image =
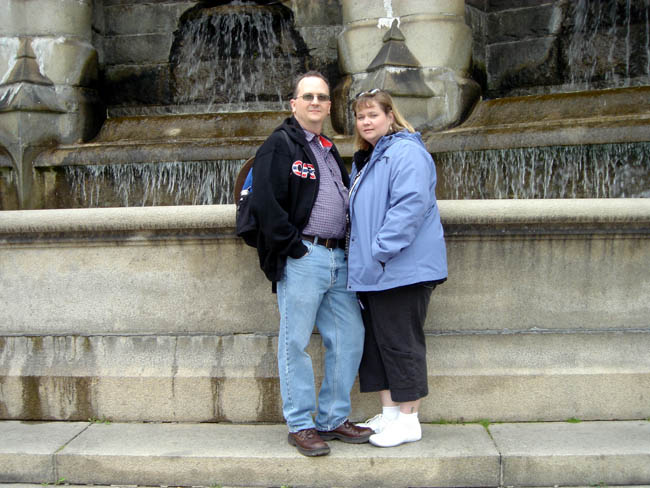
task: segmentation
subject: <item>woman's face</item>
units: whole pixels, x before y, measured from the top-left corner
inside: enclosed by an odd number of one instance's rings
[[[357,107],[356,120],[356,127],[358,132],[362,138],[374,147],[379,139],[388,133],[394,120],[393,112],[386,114],[383,110],[380,105],[373,101],[369,101],[369,104],[362,107]]]

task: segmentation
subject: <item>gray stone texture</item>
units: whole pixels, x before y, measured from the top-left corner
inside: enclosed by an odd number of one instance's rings
[[[180,15],[188,9],[196,5],[197,1],[186,1],[161,3],[157,5],[150,2],[134,2],[116,5],[110,5],[105,0],[103,12],[105,21],[104,31],[107,36],[118,36],[148,34],[158,33],[168,35],[176,29]]]
[[[275,298],[257,265],[255,251],[232,237],[234,206],[201,206],[5,212],[0,220],[2,284],[0,288],[0,377],[5,395],[0,407],[2,417],[17,419],[80,419],[103,416],[117,420],[218,421],[281,421],[275,357],[278,318]],[[574,416],[589,419],[638,418],[647,416],[650,366],[647,360],[649,302],[647,227],[650,214],[648,199],[614,199],[606,200],[546,200],[440,201],[448,245],[450,280],[434,292],[426,325],[431,395],[422,403],[421,419],[560,420]],[[378,407],[375,395],[359,395],[355,387],[353,418],[357,420],[372,415]],[[319,378],[322,353],[317,335],[310,346]]]
[[[46,423],[0,422],[0,462],[3,468],[13,469],[20,461],[20,472],[0,471],[0,480],[6,488],[36,488],[44,484],[64,483],[74,488],[91,485],[132,486],[259,486],[420,487],[577,486],[622,486],[644,488],[650,483],[650,421],[510,424],[470,425],[423,425],[422,441],[389,449],[379,449],[368,444],[354,445],[331,441],[331,455],[314,459],[305,458],[287,443],[285,425],[180,424],[172,423],[136,423],[112,424],[99,419],[89,423]]]
[[[590,484],[595,485],[605,482],[609,485],[631,485],[647,483],[650,478],[650,423],[646,421],[607,423],[510,424],[490,426],[490,433],[498,446],[503,457],[504,486],[525,486],[528,480],[533,479],[541,486]]]
[[[140,2],[126,1],[104,1],[102,15],[103,49],[102,53],[109,105],[174,104],[170,75],[170,51],[181,15],[199,3],[194,1]],[[336,50],[336,35],[341,31],[341,16],[338,1],[314,2],[303,0],[293,0],[284,4],[293,10],[295,26],[307,47],[310,59],[295,69],[300,70],[307,68],[320,70],[327,75],[334,86],[338,81],[338,54]]]
[[[95,135],[103,117],[100,100],[97,92],[98,70],[97,52],[92,44],[91,26],[93,15],[93,3],[89,1],[55,0],[41,0],[19,1],[7,0],[6,10],[0,21],[1,42],[0,75],[5,83],[0,89],[4,104],[0,118],[0,143],[11,155],[16,172],[18,208],[33,208],[32,182],[32,164],[34,156],[44,149],[57,144],[85,140]],[[32,70],[31,76],[10,76],[27,69]]]
[[[107,484],[117,482],[132,484],[185,484],[209,486],[215,483],[238,486],[249,484],[254,480],[264,486],[403,486],[406,479],[410,486],[497,486],[499,476],[498,454],[486,431],[478,425],[458,426],[424,426],[423,441],[398,449],[378,449],[368,444],[356,446],[332,441],[332,453],[327,457],[314,460],[305,458],[286,442],[286,427],[277,425],[141,425],[94,425],[59,453],[57,460],[58,474],[73,482]]]
[[[4,36],[10,37],[27,36],[58,36],[63,32],[90,42],[91,36],[91,22],[93,5],[91,0],[3,0],[3,14],[0,18],[0,32]],[[47,15],[42,14],[47,11]]]
[[[176,336],[154,336],[80,336],[4,337],[0,354],[0,367],[4,396],[0,406],[0,414],[5,418],[83,420],[92,417],[129,421],[185,421],[282,422],[276,362],[277,336],[256,334]],[[650,344],[650,334],[641,332],[623,334],[619,332],[582,334],[568,331],[564,333],[494,334],[485,333],[437,335],[429,333],[427,337],[430,398],[424,401],[420,414],[423,420],[453,419],[476,420],[487,418],[494,421],[555,420],[574,416],[585,419],[641,418],[647,415],[650,364],[642,359]],[[375,395],[360,394],[355,386],[353,393],[353,418],[358,421],[372,416],[378,407]],[[318,380],[322,377],[322,351],[319,336],[314,336],[309,350]]]
[[[489,10],[494,11],[498,11],[530,7],[544,7],[545,5],[562,3],[567,0],[489,0]],[[468,0],[465,1],[469,4]]]
[[[340,27],[342,20],[341,6],[339,0],[322,0],[315,2],[312,0],[286,0],[282,2],[293,10],[296,26],[324,26],[328,25],[333,26]]]
[[[466,2],[467,18],[473,33],[473,76],[481,84],[486,98],[495,98],[592,88],[610,88],[618,86],[648,85],[647,63],[638,60],[647,59],[647,6],[640,2],[595,2],[531,1]],[[577,7],[581,8],[580,15],[586,19],[585,25],[578,25]],[[616,3],[618,8],[610,9]]]
[[[111,45],[111,50],[105,50],[105,61],[108,66],[119,65],[133,65],[166,64],[168,60],[173,38],[170,34],[166,33],[161,34],[157,33],[143,33],[135,35],[107,36],[104,38],[105,45]]]
[[[461,126],[444,131],[424,134],[424,140],[432,153],[530,147],[573,146],[594,147],[589,145],[608,144],[643,143],[647,141],[650,121],[650,109],[646,101],[650,95],[650,87],[633,87],[627,88],[509,98],[505,99],[483,100],[478,103],[465,123]]]
[[[57,452],[78,434],[88,427],[88,423],[35,423],[11,421],[0,422],[0,478],[0,482],[29,482],[33,483],[54,481],[56,468],[53,462]]]
[[[562,10],[557,4],[549,3],[541,5],[536,4],[533,8],[525,9],[507,10],[498,15],[489,15],[487,29],[489,43],[495,43],[521,41],[522,39],[544,37],[559,34],[562,23]]]

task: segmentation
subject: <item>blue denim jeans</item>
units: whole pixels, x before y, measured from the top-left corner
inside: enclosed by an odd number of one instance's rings
[[[298,259],[288,258],[283,278],[277,283],[277,297],[281,319],[278,346],[278,364],[284,416],[291,432],[315,427],[319,430],[329,431],[339,427],[350,415],[350,392],[357,374],[363,349],[364,329],[357,299],[354,293],[347,291],[347,264],[343,250],[326,248],[307,241],[302,241],[309,248],[306,255]],[[315,381],[311,358],[306,351],[315,325],[318,329],[325,349],[324,376],[318,396],[318,408],[316,408]]]

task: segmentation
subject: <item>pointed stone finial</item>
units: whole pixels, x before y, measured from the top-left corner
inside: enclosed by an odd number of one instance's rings
[[[4,82],[0,86],[0,112],[41,112],[64,113],[66,109],[58,102],[53,82],[41,73],[32,47],[30,38],[21,38],[14,66]]]
[[[378,54],[370,64],[366,71],[373,71],[384,66],[415,67],[421,67],[421,65],[406,45],[405,37],[398,26],[397,19],[395,19],[390,29],[385,35],[383,39],[383,45]]]
[[[387,42],[391,40],[398,41],[405,41],[405,37],[399,28],[399,24],[398,19],[394,19],[392,23],[390,28],[384,36],[383,39],[383,43]]]
[[[382,47],[377,55],[367,68],[368,73],[371,73],[367,81],[369,87],[376,88],[381,88],[393,95],[397,95],[420,98],[426,98],[434,96],[433,92],[424,81],[421,71],[421,65],[406,45],[405,37],[399,28],[397,19],[395,19],[389,31],[384,35]]]
[[[53,82],[42,74],[38,65],[35,54],[32,47],[30,38],[21,38],[16,57],[16,61],[12,70],[5,81],[0,86],[8,85],[16,83],[28,83],[49,86],[53,85]]]

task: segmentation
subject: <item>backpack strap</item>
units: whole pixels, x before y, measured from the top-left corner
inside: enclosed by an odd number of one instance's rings
[[[287,133],[284,129],[279,129],[279,131],[284,137],[284,138],[287,143],[289,149],[292,156],[295,154],[296,146],[296,145],[289,137]]]
[[[243,190],[252,191],[253,173],[253,169],[252,164],[244,181],[242,188]],[[296,146],[291,140],[285,130],[281,129],[278,131],[283,135],[292,156],[295,154],[295,150]]]

